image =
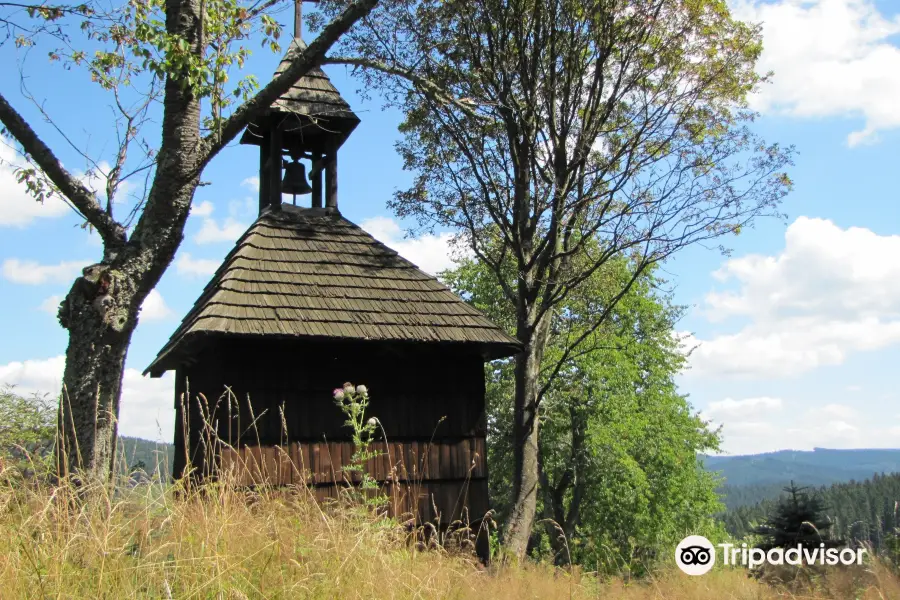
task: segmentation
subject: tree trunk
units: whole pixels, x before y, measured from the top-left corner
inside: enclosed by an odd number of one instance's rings
[[[574,538],[576,527],[580,520],[580,506],[586,490],[585,466],[586,460],[585,442],[587,423],[584,413],[575,406],[571,406],[569,410],[571,434],[571,451],[566,470],[555,482],[551,482],[541,462],[540,479],[543,494],[545,526],[554,554],[554,561],[557,566],[565,566],[571,563],[571,542]],[[566,497],[571,489],[568,508],[566,504]],[[592,392],[588,390],[589,397]]]
[[[137,316],[128,310],[127,283],[110,275],[110,270],[100,265],[86,268],[83,276],[78,278],[60,308],[59,319],[69,332],[69,338],[60,404],[57,452],[57,468],[60,476],[73,475],[80,482],[106,482],[114,466],[120,393],[127,351]],[[114,291],[118,283],[124,289],[119,294]]]
[[[525,557],[534,522],[539,482],[538,418],[541,363],[549,332],[549,316],[545,315],[534,327],[520,323],[517,337],[525,344],[525,350],[516,357],[513,438],[514,470],[513,477],[512,508],[506,524],[504,543],[508,551],[520,560]]]
[[[84,270],[61,305],[59,315],[60,324],[70,332],[61,402],[57,465],[61,475],[76,475],[77,482],[91,478],[105,483],[111,474],[114,461],[119,401],[127,351],[142,303],[157,284],[177,252],[202,167],[200,152],[200,102],[189,87],[181,85],[176,77],[168,76],[165,86],[162,145],[157,156],[157,169],[143,212],[128,241],[117,248],[105,247],[103,261]],[[166,4],[166,31],[187,41],[192,52],[199,53],[202,47],[201,36],[200,0],[172,0]]]

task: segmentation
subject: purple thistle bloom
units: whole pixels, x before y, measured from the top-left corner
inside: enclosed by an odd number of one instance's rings
[[[337,388],[333,390],[333,395],[336,400],[342,400],[344,397],[344,390],[340,388]]]

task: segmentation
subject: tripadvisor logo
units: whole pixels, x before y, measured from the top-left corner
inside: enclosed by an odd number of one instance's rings
[[[713,568],[716,559],[715,550],[711,542],[705,537],[696,535],[692,535],[685,538],[677,545],[675,555],[676,563],[681,570],[689,575],[703,575]]]
[[[722,549],[723,565],[741,565],[753,569],[764,564],[797,566],[802,565],[860,565],[866,550],[847,548],[827,548],[823,542],[817,547],[809,547],[799,544],[794,547],[783,548],[777,547],[767,551],[743,544],[739,547],[731,543],[721,543],[716,546]],[[708,572],[716,562],[716,551],[712,543],[705,537],[693,535],[685,538],[677,545],[675,555],[677,565],[685,573],[691,575],[702,575]]]

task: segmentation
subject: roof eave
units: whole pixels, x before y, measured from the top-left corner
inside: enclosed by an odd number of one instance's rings
[[[469,347],[481,355],[485,361],[491,361],[511,357],[523,351],[524,347],[519,341],[511,337],[506,342],[464,342],[409,340],[382,340],[376,339],[366,340],[324,336],[294,336],[288,335],[282,336],[220,333],[216,337],[239,339],[271,339],[276,338],[315,342],[327,341],[342,342],[365,342],[379,343],[390,342],[406,344],[419,344],[439,346],[457,346],[461,348]],[[163,350],[143,372],[143,376],[149,375],[154,378],[162,377],[165,372],[179,368],[184,363],[179,357],[187,350],[184,346],[196,346],[199,333],[195,332],[186,335],[170,347]],[[190,350],[197,351],[195,347]]]

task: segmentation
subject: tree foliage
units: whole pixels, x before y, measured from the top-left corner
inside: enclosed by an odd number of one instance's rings
[[[36,472],[43,473],[51,455],[56,427],[57,411],[55,400],[41,395],[22,396],[11,386],[3,386],[0,390],[0,473],[4,476],[29,477]]]
[[[818,547],[822,542],[828,547],[837,547],[843,545],[843,540],[830,538],[830,533],[833,523],[826,515],[826,507],[820,497],[809,494],[807,488],[797,486],[792,483],[784,489],[785,495],[780,498],[776,506],[763,523],[753,529],[752,533],[760,537],[760,542],[756,545],[766,551],[773,548],[791,548],[799,545],[810,549]]]
[[[819,523],[823,514],[827,517],[828,531],[833,538],[844,539],[853,544],[866,544],[887,558],[895,565],[900,566],[900,473],[876,474],[867,479],[811,488],[807,489],[807,495],[816,498]],[[785,503],[792,503],[791,499],[783,495],[754,504],[735,507],[717,516],[729,534],[738,539],[750,536],[762,526],[766,528],[770,515],[777,514]]]
[[[595,329],[576,354],[570,355],[556,374],[552,375],[571,338],[590,326],[591,304],[606,302],[634,267],[621,259],[607,264],[553,313],[550,338],[542,370],[542,384],[548,386],[541,415],[538,524],[532,531],[530,546],[533,554],[553,556],[557,562],[576,561],[592,568],[641,570],[670,549],[687,533],[712,529],[711,515],[720,509],[713,476],[703,470],[696,453],[718,449],[718,433],[709,431],[674,385],[674,376],[685,364],[672,328],[682,312],[661,289],[663,282],[647,271],[617,305],[602,329]],[[514,366],[509,360],[487,365],[490,486],[492,500],[501,517],[509,514],[513,472]],[[458,269],[444,274],[451,287],[497,322],[509,328],[514,322],[514,307],[504,296],[487,266],[475,260],[465,260]]]

